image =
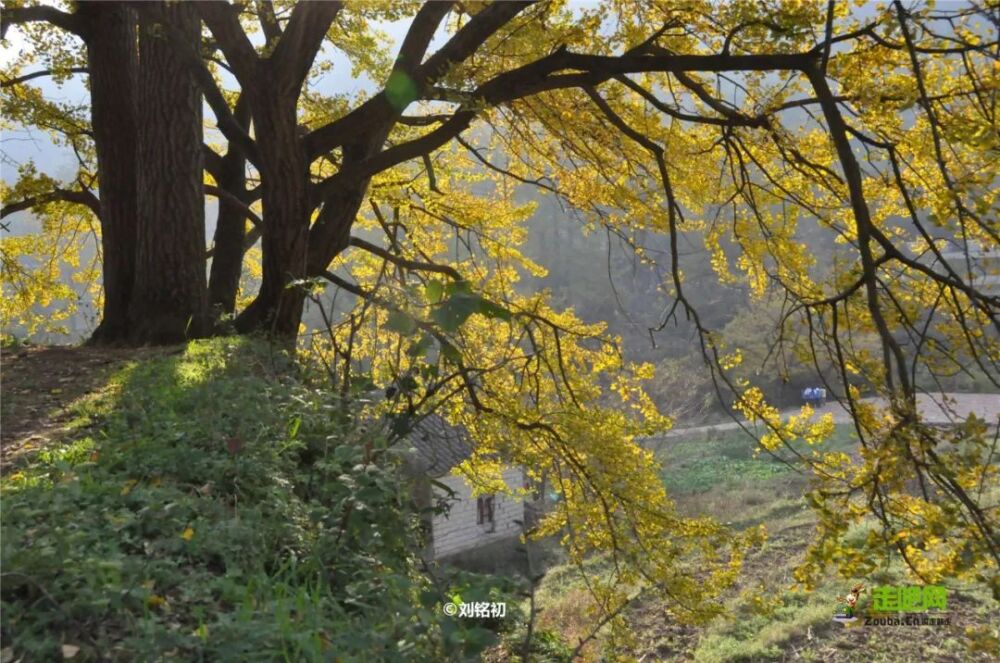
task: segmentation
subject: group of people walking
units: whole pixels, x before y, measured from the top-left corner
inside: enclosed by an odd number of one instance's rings
[[[821,406],[825,405],[827,397],[827,391],[825,388],[813,387],[808,387],[803,390],[802,394],[802,398],[805,403],[816,406]]]

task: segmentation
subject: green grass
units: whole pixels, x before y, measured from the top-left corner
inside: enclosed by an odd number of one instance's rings
[[[220,661],[339,660],[408,660],[471,656],[496,639],[486,627],[443,618],[440,607],[448,590],[423,574],[416,556],[418,519],[383,441],[354,427],[345,407],[320,386],[304,384],[294,363],[260,343],[234,338],[197,342],[170,356],[125,366],[102,389],[76,402],[72,427],[60,444],[31,458],[19,471],[3,480],[2,569],[3,659],[59,660],[62,647],[79,648],[73,660],[205,660]],[[475,599],[483,579],[464,578],[465,594]]]
[[[628,654],[648,660],[678,660],[717,663],[798,659],[813,661],[843,660],[852,662],[918,660],[977,661],[997,660],[1000,634],[995,625],[995,602],[983,586],[949,582],[949,602],[956,625],[945,630],[879,627],[847,629],[831,620],[848,590],[856,583],[895,585],[915,583],[898,564],[874,570],[863,578],[843,578],[831,569],[811,592],[794,590],[793,570],[801,562],[816,519],[803,497],[808,489],[808,476],[758,450],[756,440],[742,431],[715,431],[664,440],[657,453],[665,484],[683,514],[711,516],[737,529],[764,524],[770,538],[746,559],[739,583],[725,598],[726,616],[699,627],[684,627],[667,617],[670,606],[652,598],[628,613],[639,644]],[[580,632],[590,598],[569,565],[550,569],[538,594],[546,615],[555,615],[554,621],[572,625],[570,635]],[[850,451],[857,443],[851,426],[837,426],[834,436],[814,448],[819,451]],[[598,637],[586,660],[598,660],[607,642]],[[847,538],[864,536],[871,523],[861,523],[846,534]],[[588,560],[589,571],[602,573],[603,559]],[[805,444],[794,445],[800,453],[810,450]],[[865,610],[870,595],[862,598],[861,610]],[[792,453],[785,449],[778,455],[789,459]]]
[[[772,455],[761,448],[754,437],[741,430],[705,432],[667,439],[662,442],[658,456],[663,468],[662,475],[666,486],[672,494],[684,494],[706,492],[721,486],[733,486],[775,480],[786,481],[787,475],[795,471],[786,461],[792,461],[794,457],[792,450],[782,449]],[[812,449],[819,450],[846,450],[856,443],[856,437],[851,426],[838,425],[832,437]],[[808,453],[810,449],[805,443],[797,442],[791,446],[800,453]]]

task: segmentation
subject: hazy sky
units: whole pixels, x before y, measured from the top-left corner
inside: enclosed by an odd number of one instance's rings
[[[16,166],[33,159],[41,171],[56,177],[70,178],[76,173],[76,160],[71,151],[54,146],[43,131],[22,129],[15,131],[4,131],[0,143],[0,175],[7,183],[16,178]],[[333,69],[314,82],[314,89],[321,91],[346,93],[373,92],[377,85],[365,76],[352,78],[350,62],[339,52],[327,43],[319,59],[333,62]],[[32,81],[40,87],[48,98],[83,104],[88,103],[88,94],[84,82],[84,75],[76,75],[60,87],[45,78]],[[15,26],[9,30],[6,41],[0,44],[0,61],[7,68],[26,45],[22,32]],[[413,16],[408,16],[398,21],[377,24],[376,28],[386,33],[392,41],[394,50],[404,36]],[[443,23],[427,52],[433,52],[447,39],[447,28]],[[572,6],[579,9],[590,8],[599,4],[598,0],[572,0]],[[206,104],[204,114],[207,130],[215,127],[215,118]],[[236,88],[235,81],[223,79],[228,87]],[[262,39],[260,34],[250,37],[259,43]],[[26,69],[25,73],[36,70],[38,65]],[[63,6],[57,2],[46,1],[42,3]]]
[[[36,129],[29,128],[4,132],[0,141],[2,156],[0,163],[0,176],[9,183],[16,179],[16,166],[33,159],[40,170],[56,177],[69,178],[76,172],[76,159],[70,150],[54,146],[45,133]],[[375,89],[375,83],[363,75],[356,79],[352,77],[350,62],[339,52],[327,44],[320,58],[332,62],[334,67],[314,82],[314,90],[347,93],[369,92]],[[88,92],[85,86],[85,74],[72,77],[60,86],[47,79],[37,79],[31,84],[37,84],[49,99],[81,104],[88,104]],[[8,68],[27,45],[20,29],[15,25],[8,31],[7,40],[0,45],[0,63]],[[410,16],[400,21],[377,25],[378,29],[388,34],[395,45],[400,42],[410,22]],[[207,130],[215,127],[215,116],[206,104],[204,111]],[[441,45],[447,36],[442,28],[432,42],[431,51]],[[26,68],[25,73],[38,70],[38,64]],[[231,78],[226,83],[228,87],[236,88]]]

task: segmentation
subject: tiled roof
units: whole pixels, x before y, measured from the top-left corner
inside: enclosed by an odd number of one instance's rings
[[[408,440],[416,449],[422,465],[422,471],[435,478],[448,474],[451,469],[471,456],[472,448],[467,432],[463,427],[451,425],[438,415],[432,414],[420,420],[409,433]]]

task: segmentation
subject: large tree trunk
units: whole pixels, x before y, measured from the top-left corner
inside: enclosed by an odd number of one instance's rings
[[[286,287],[291,280],[320,276],[336,256],[348,247],[350,232],[371,180],[365,179],[327,197],[314,226],[310,229],[311,206],[308,195],[308,161],[298,141],[272,141],[274,136],[295,134],[295,128],[287,108],[281,119],[283,131],[278,131],[268,113],[254,116],[262,160],[263,201],[265,226],[263,236],[263,282],[257,297],[237,319],[237,329],[244,333],[257,330],[269,331],[277,335],[294,338],[300,325],[304,300],[304,290]],[[389,128],[381,127],[345,148],[345,166],[372,156],[384,142]]]
[[[138,70],[137,23],[135,12],[124,2],[80,3],[78,13],[86,22],[87,47],[91,94],[91,120],[97,156],[100,206],[104,301],[101,322],[90,340],[96,343],[117,343],[127,338],[128,310],[134,280],[137,207],[136,173],[137,169],[136,87]]]
[[[236,327],[241,332],[263,330],[280,337],[293,338],[297,335],[305,297],[302,288],[289,286],[290,282],[306,277],[307,256],[311,208],[309,197],[309,169],[307,157],[298,136],[295,98],[279,94],[277,86],[265,85],[259,86],[260,94],[252,99],[253,119],[260,156],[264,228],[262,238],[263,279],[257,297],[237,318]],[[268,68],[262,67],[262,77]]]
[[[213,317],[223,314],[233,314],[241,275],[244,250],[246,215],[241,207],[226,199],[220,199],[214,239],[214,248],[209,279],[209,302]],[[231,144],[222,160],[216,177],[218,186],[237,198],[244,200],[246,179],[246,159],[237,146]],[[236,107],[235,117],[243,128],[247,130],[249,123],[249,105],[243,96]]]
[[[197,48],[200,38],[200,21],[193,3],[160,3],[142,17],[139,41],[140,66],[139,81],[139,226],[136,261],[136,278],[130,310],[130,340],[139,343],[173,343],[208,333],[204,213],[201,93],[188,67],[175,53],[176,49],[155,25],[160,21],[170,24]]]
[[[333,259],[348,247],[350,232],[369,186],[371,178],[367,178],[332,193],[326,197],[316,223],[311,230],[309,239],[308,274],[316,277],[326,271]],[[373,127],[368,136],[360,136],[354,141],[344,146],[343,152],[344,168],[356,165],[378,153],[384,144],[393,122],[390,118]]]

